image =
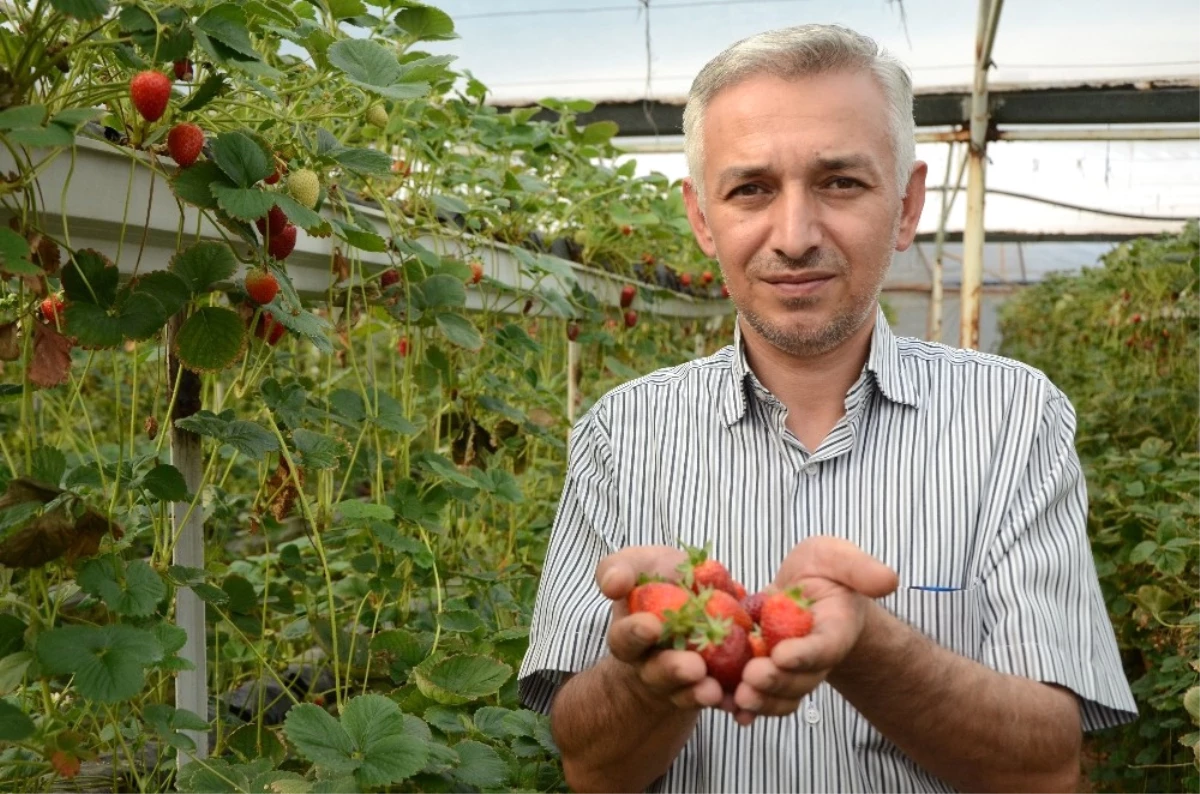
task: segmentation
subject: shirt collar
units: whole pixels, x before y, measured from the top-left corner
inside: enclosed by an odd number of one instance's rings
[[[884,396],[893,402],[919,408],[919,394],[912,375],[903,369],[898,343],[881,308],[877,308],[875,325],[873,330],[871,347],[865,369],[873,375],[877,385]],[[737,423],[745,414],[747,406],[747,380],[755,378],[746,358],[739,317],[734,326],[733,350],[730,363],[731,375],[722,406],[725,423],[728,427]]]

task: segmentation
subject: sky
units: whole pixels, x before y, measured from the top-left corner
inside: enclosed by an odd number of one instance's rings
[[[454,68],[469,71],[491,88],[490,102],[505,104],[552,96],[595,99],[681,98],[704,63],[733,41],[766,29],[808,22],[837,23],[871,36],[908,65],[916,88],[970,86],[978,4],[972,0],[831,0],[650,0],[648,17],[639,0],[431,0],[454,19],[460,39],[421,45],[424,50],[458,56]],[[993,85],[1159,77],[1200,78],[1200,1],[1187,0],[1009,0],[1003,4],[990,79]],[[996,143],[989,147],[988,186],[1125,212],[1190,217],[1200,216],[1200,139],[1174,142]],[[987,228],[1050,232],[1152,232],[1179,227],[1179,223],[1117,219],[992,195],[987,199]],[[636,155],[641,173],[656,170],[676,179],[687,174],[681,154]],[[945,178],[946,146],[922,145],[917,156],[930,164],[928,185],[941,184]],[[939,196],[929,199],[920,229],[929,232],[937,226]],[[960,196],[950,217],[950,229],[962,229],[966,196]]]

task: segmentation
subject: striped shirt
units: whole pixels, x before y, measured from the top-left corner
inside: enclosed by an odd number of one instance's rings
[[[518,677],[525,705],[546,712],[564,673],[583,671],[603,656],[611,605],[594,584],[595,565],[604,556],[631,545],[705,545],[751,593],[768,585],[786,554],[806,536],[829,535],[846,538],[899,573],[900,589],[879,603],[945,647],[999,671],[1067,687],[1078,695],[1085,731],[1130,721],[1137,716],[1098,583],[1086,531],[1086,487],[1074,446],[1075,414],[1068,400],[1041,372],[1009,359],[895,336],[878,311],[867,363],[845,399],[845,415],[811,454],[785,426],[786,409],[749,370],[738,331],[733,344],[709,356],[629,382],[606,394],[580,419],[572,433],[568,470],[535,604],[529,646]],[[945,791],[951,788],[913,763],[827,684],[823,683],[789,717],[760,719],[743,729],[726,712],[706,708],[683,751],[651,791]]]

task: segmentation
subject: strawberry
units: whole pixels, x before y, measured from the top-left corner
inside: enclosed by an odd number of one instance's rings
[[[269,238],[268,243],[268,254],[278,260],[286,259],[293,251],[296,243],[297,231],[296,227],[289,223],[280,231],[280,233]]]
[[[402,336],[398,341],[396,346],[397,354],[402,357],[407,357],[409,350],[409,342],[406,336]]]
[[[680,278],[680,282],[682,286],[686,288],[691,286],[692,282],[692,275],[689,273],[683,273]]]
[[[713,280],[713,275],[710,271],[706,270],[701,275],[701,283],[706,286],[710,284]]]
[[[636,295],[636,288],[632,285],[626,285],[621,289],[620,300],[620,304],[621,308],[629,308],[631,305]]]
[[[171,81],[167,76],[157,71],[147,70],[135,75],[130,84],[130,96],[134,106],[144,119],[151,122],[156,121],[164,114],[170,97]]]
[[[710,588],[723,591],[730,595],[734,595],[733,580],[725,566],[718,561],[709,557],[709,545],[702,548],[684,546],[684,550],[688,553],[688,560],[679,566],[679,570],[684,576],[685,583],[689,583],[694,592],[699,593],[705,588]]]
[[[721,286],[721,294],[722,298],[729,299],[729,291],[727,285],[723,284]]]
[[[51,764],[59,776],[68,779],[73,778],[80,773],[81,765],[80,759],[74,755],[57,749],[51,756]]]
[[[271,175],[263,179],[264,184],[273,185],[279,182],[281,175],[280,167],[276,164]]]
[[[205,141],[204,131],[199,126],[189,123],[180,123],[172,127],[168,134],[167,141],[167,146],[169,154],[182,169],[190,166],[197,160]]]
[[[251,300],[260,305],[269,304],[278,293],[279,289],[278,281],[273,273],[264,268],[253,270],[246,275],[245,282],[245,289]]]
[[[731,620],[733,624],[740,627],[747,632],[753,631],[754,623],[737,599],[728,593],[721,590],[708,589],[702,592],[700,597],[704,602],[704,612],[714,618]]]
[[[484,268],[482,263],[478,261],[471,261],[470,264],[471,274],[470,283],[475,284],[479,283],[483,277],[484,273]]]
[[[389,116],[384,107],[380,105],[374,105],[366,111],[365,118],[368,123],[380,129],[384,129],[388,126]]]
[[[567,325],[567,333],[568,341],[575,342],[580,334],[580,326],[576,323],[573,322]]]
[[[268,214],[259,218],[255,222],[256,226],[264,239],[269,239],[281,233],[286,227],[288,223],[287,217],[283,210],[276,204],[269,210]]]
[[[187,82],[191,80],[193,76],[193,68],[190,60],[185,59],[173,61],[173,69],[176,80]]]
[[[688,602],[690,595],[688,591],[674,582],[649,581],[634,587],[626,598],[630,613],[647,612],[653,614],[661,621],[666,622],[672,613],[676,613]]]
[[[656,263],[656,258],[652,254],[648,252],[644,252],[641,256],[641,262],[648,266],[652,266]]]
[[[62,316],[63,309],[65,304],[60,295],[52,294],[44,299],[41,303],[40,307],[40,311],[43,318],[48,323],[55,324]]]
[[[747,595],[745,588],[743,585],[735,580],[732,580],[732,595],[740,602],[744,601]]]
[[[637,324],[638,316],[637,312],[631,309],[625,312],[624,317],[625,328],[632,328]]]
[[[812,614],[808,609],[809,603],[803,598],[799,587],[771,594],[763,602],[759,623],[768,646],[772,650],[780,641],[806,636],[811,630],[813,621]]]
[[[632,226],[627,224],[620,227],[620,233],[625,236],[630,236],[633,232]]]
[[[754,658],[768,657],[771,654],[765,639],[757,628],[748,635],[748,640],[751,651]]]
[[[386,289],[400,282],[400,274],[398,270],[394,268],[391,268],[382,272],[380,279],[380,284],[382,289]]]
[[[700,630],[693,640],[696,650],[705,661],[708,675],[716,679],[727,693],[733,693],[741,681],[744,666],[753,656],[747,633],[741,626],[726,624],[715,620]]]
[[[260,315],[258,323],[255,329],[255,334],[258,338],[263,339],[270,345],[273,346],[282,338],[286,331],[285,327],[274,320],[273,315],[269,312],[264,312]]]
[[[762,606],[767,594],[760,592],[745,597],[741,602],[742,607],[756,624],[761,623],[761,616]]]
[[[301,169],[289,175],[287,182],[287,188],[290,195],[304,206],[311,209],[316,207],[320,191],[320,183],[317,174],[310,169]]]

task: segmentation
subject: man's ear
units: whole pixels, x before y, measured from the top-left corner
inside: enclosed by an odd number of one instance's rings
[[[898,232],[896,246],[896,251],[903,251],[909,248],[915,238],[926,195],[927,164],[918,160],[914,165],[902,203],[901,220]]]
[[[716,258],[716,247],[705,216],[701,206],[700,199],[692,179],[688,177],[683,180],[682,187],[688,218],[695,237],[702,251],[710,258]]]

